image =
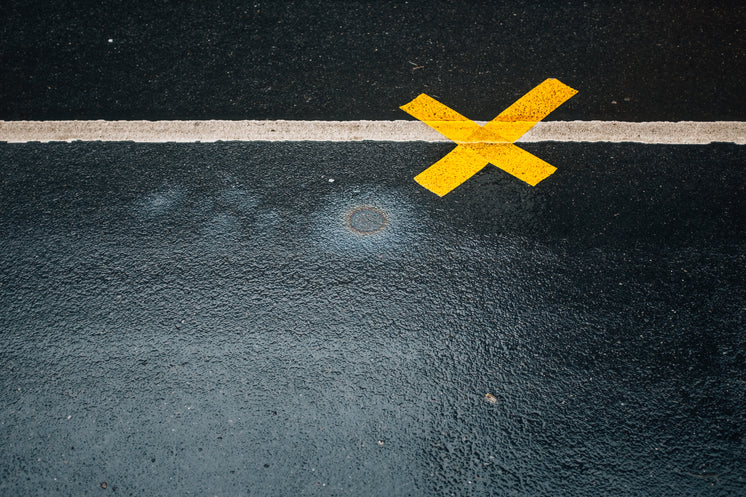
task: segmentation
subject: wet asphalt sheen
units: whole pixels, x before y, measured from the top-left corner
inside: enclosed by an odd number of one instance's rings
[[[703,147],[593,144],[536,144],[524,147],[559,168],[557,172],[534,189],[491,166],[441,200],[410,179],[453,147],[447,144],[331,143],[74,144],[0,144],[0,495],[299,495],[738,496],[746,492],[746,336],[744,332],[746,199],[742,177],[746,148],[722,144]]]

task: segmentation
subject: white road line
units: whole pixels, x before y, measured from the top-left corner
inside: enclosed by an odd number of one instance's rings
[[[94,121],[0,121],[0,142],[22,143],[31,142],[114,141],[127,141],[149,143],[178,142],[255,141],[318,141],[341,142],[355,141],[428,142],[446,142],[450,141],[420,121],[234,121],[218,120],[196,121]],[[698,145],[719,142],[746,144],[746,122],[736,121],[695,122],[691,121],[673,122],[571,121],[542,121],[517,141],[524,143],[553,141],[558,142],[624,142],[654,144]]]

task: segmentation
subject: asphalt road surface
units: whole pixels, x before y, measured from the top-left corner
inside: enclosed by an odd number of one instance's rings
[[[0,144],[0,495],[644,495],[740,496],[746,494],[746,253],[745,146],[558,143],[523,144],[559,170],[534,188],[490,165],[442,199],[411,180],[454,148],[448,143],[348,142],[267,142],[177,143],[76,142]],[[546,77],[557,77],[580,92],[550,116],[551,120],[743,120],[744,7],[668,1],[659,6],[505,5],[471,2],[341,4],[285,3],[160,4],[142,8],[107,2],[94,7],[10,2],[0,29],[0,115],[1,119],[407,119],[399,107],[424,90],[474,119],[488,120]]]
[[[746,100],[743,89],[745,7],[742,2],[714,1],[612,2],[519,2],[465,1],[389,2],[150,2],[135,5],[129,1],[84,2],[5,1],[0,29],[0,119],[402,119],[399,107],[422,92],[442,99],[472,119],[488,120],[547,77],[555,77],[581,92],[551,115],[551,119],[651,121],[701,120],[743,120]]]

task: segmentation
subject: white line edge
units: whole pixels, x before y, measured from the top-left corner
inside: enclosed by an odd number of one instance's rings
[[[349,142],[358,141],[411,142],[451,142],[423,122],[402,120],[386,121],[300,121],[286,120],[264,121],[251,120],[117,121],[89,120],[85,121],[0,121],[0,141],[9,143],[86,141],[158,143],[176,142],[261,141],[277,142],[300,141]],[[621,121],[542,121],[520,138],[516,143],[557,142],[597,142],[657,144],[700,145],[716,142],[746,144],[746,122],[738,121],[625,122]]]

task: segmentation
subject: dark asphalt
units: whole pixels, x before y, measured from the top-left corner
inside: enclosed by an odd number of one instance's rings
[[[560,169],[534,189],[491,167],[441,200],[410,179],[451,147],[444,144],[125,144],[0,144],[0,328],[3,334],[0,427],[0,495],[434,495],[742,495],[746,484],[746,385],[744,184],[741,178],[746,148],[726,145],[701,147],[589,144],[534,144],[529,149]],[[349,228],[350,215],[363,206],[385,215],[384,228],[370,235]],[[381,222],[371,214],[358,227]]]
[[[341,120],[409,118],[397,109],[423,91],[473,119],[489,120],[545,78],[555,77],[581,92],[551,115],[549,119],[653,121],[658,120],[742,120],[746,114],[746,93],[742,82],[746,76],[745,3],[724,1],[525,2],[457,1],[399,2],[138,2],[124,1],[86,2],[15,1],[3,1],[0,43],[0,119],[306,119]]]
[[[535,189],[490,166],[441,200],[411,180],[454,147],[448,144],[359,142],[168,144],[104,143],[0,144],[0,495],[189,495],[746,496],[746,218],[745,147],[554,143],[521,145],[559,169]],[[410,119],[399,107],[423,91],[473,119],[489,120],[535,85],[552,76],[580,91],[548,119],[655,121],[745,119],[744,6],[736,2],[685,1],[616,3],[376,2],[3,2],[0,29],[0,119]]]

